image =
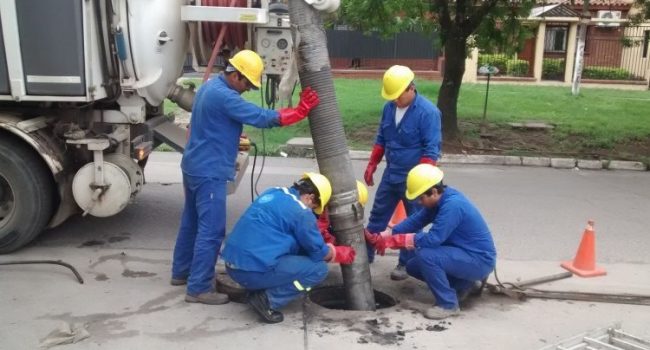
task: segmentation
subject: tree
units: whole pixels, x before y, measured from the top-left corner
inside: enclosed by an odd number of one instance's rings
[[[342,0],[341,21],[367,32],[378,31],[386,35],[406,30],[437,31],[444,49],[445,66],[437,103],[443,115],[443,134],[446,140],[455,140],[458,134],[457,111],[457,103],[465,67],[465,60],[472,45],[476,45],[481,49],[506,53],[518,52],[525,38],[530,35],[530,30],[525,27],[521,19],[529,16],[531,8],[538,2],[534,0],[367,0]],[[643,20],[650,11],[650,0],[634,0],[636,9],[634,16],[636,22]]]
[[[532,0],[509,1],[505,0],[458,0],[454,1],[444,0],[343,0],[341,19],[347,23],[367,32],[376,31],[388,35],[406,30],[427,31],[438,31],[444,53],[444,64],[443,79],[437,101],[438,106],[442,113],[443,134],[446,140],[454,140],[458,135],[457,104],[462,80],[465,70],[465,60],[472,44],[468,43],[468,39],[479,32],[484,32],[484,35],[478,35],[475,44],[497,47],[512,51],[520,46],[523,28],[517,19],[528,15],[533,3]]]

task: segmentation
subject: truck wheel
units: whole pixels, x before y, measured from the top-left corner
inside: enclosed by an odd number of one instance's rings
[[[51,174],[43,162],[34,151],[22,142],[12,137],[2,134],[0,138],[0,254],[12,252],[32,241],[44,228],[51,217],[53,208],[53,194],[54,184]]]

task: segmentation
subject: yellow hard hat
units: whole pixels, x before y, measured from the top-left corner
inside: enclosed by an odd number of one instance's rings
[[[323,212],[324,208],[328,203],[331,197],[332,192],[332,188],[330,183],[328,179],[324,176],[320,174],[313,172],[308,172],[303,175],[303,179],[309,179],[315,185],[318,190],[320,197],[320,206],[314,209],[314,212],[319,215]]]
[[[383,84],[381,93],[383,98],[390,101],[397,99],[406,89],[413,80],[415,76],[412,70],[406,66],[394,65],[386,71],[383,77]]]
[[[425,192],[430,188],[441,182],[444,176],[443,172],[437,167],[430,164],[419,164],[409,171],[406,182],[407,189],[405,195],[408,200],[413,200]]]
[[[229,62],[234,68],[248,79],[255,87],[260,88],[261,86],[261,78],[264,67],[263,61],[258,54],[250,50],[241,50],[230,59]]]
[[[367,188],[363,183],[358,180],[356,181],[357,185],[358,195],[358,199],[359,203],[364,207],[367,202],[368,198],[368,192]]]

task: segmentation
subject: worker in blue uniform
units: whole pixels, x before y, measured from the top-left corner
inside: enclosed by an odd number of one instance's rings
[[[378,253],[382,255],[386,249],[407,249],[414,252],[413,257],[406,262],[406,270],[408,274],[427,283],[436,300],[436,305],[426,310],[423,316],[433,319],[441,319],[460,314],[459,297],[479,291],[488,275],[493,271],[496,261],[496,251],[490,230],[479,211],[469,199],[456,189],[444,185],[442,181],[444,174],[439,168],[429,164],[419,164],[408,173],[406,196],[409,200],[418,199],[422,208],[392,229],[392,235],[380,236],[373,242]],[[433,226],[427,231],[422,230],[429,224]]]
[[[192,129],[182,159],[183,184],[185,196],[185,203],[173,257],[171,285],[187,285],[186,301],[217,305],[229,302],[227,295],[215,292],[213,284],[215,263],[225,234],[226,220],[226,195],[227,181],[234,179],[236,158],[238,151],[239,140],[244,124],[265,128],[290,125],[304,119],[318,103],[318,95],[308,87],[301,92],[300,101],[295,108],[286,108],[278,111],[263,109],[241,98],[243,92],[260,87],[263,63],[259,55],[249,50],[242,50],[230,59],[224,74],[210,80],[199,89],[195,97],[192,109]]]
[[[413,81],[415,76],[412,70],[404,66],[396,65],[389,68],[384,74],[381,94],[383,98],[389,101],[384,105],[383,112],[376,139],[364,176],[366,183],[370,186],[374,185],[373,175],[382,159],[386,155],[386,167],[376,193],[367,228],[369,232],[376,234],[385,230],[400,200],[404,203],[407,215],[411,215],[418,207],[417,203],[409,201],[404,197],[406,178],[408,171],[418,164],[425,163],[436,165],[440,157],[442,137],[441,132],[441,114],[438,108],[424,97],[418,94]],[[401,280],[408,277],[405,268],[405,263],[412,255],[406,251],[401,251],[397,266],[391,273],[392,280]],[[374,250],[369,246],[368,254],[370,263],[374,258]]]
[[[315,213],[321,215],[331,196],[331,185],[325,176],[315,173],[307,173],[290,188],[271,188],[260,195],[241,217],[224,243],[223,256],[229,276],[235,281],[249,291],[249,306],[268,323],[281,322],[284,318],[279,309],[325,279],[328,272],[327,262],[350,264],[354,261],[355,251],[351,246],[335,246],[331,243],[325,244],[317,226]]]

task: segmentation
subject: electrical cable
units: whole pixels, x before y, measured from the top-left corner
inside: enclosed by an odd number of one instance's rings
[[[252,142],[251,141],[251,145],[254,149],[254,155],[252,168],[250,181],[250,185],[251,203],[254,201],[254,178],[256,163],[257,159],[258,149],[256,143]]]

